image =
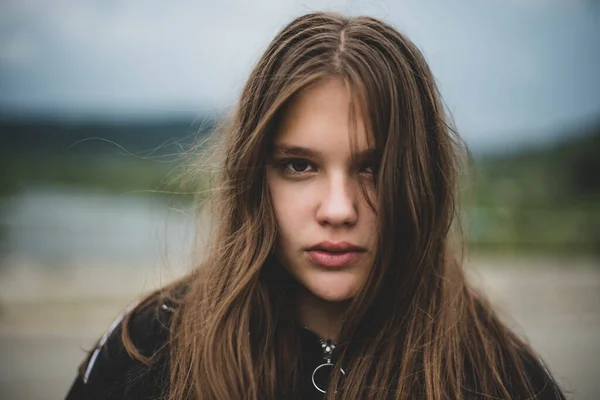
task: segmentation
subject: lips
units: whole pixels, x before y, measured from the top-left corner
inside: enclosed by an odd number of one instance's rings
[[[306,250],[308,257],[313,263],[326,267],[334,268],[335,267],[341,267],[355,262],[366,250],[366,249],[347,242],[323,242],[311,247]]]

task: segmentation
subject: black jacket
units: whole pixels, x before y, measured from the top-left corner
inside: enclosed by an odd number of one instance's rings
[[[128,355],[121,340],[121,315],[100,341],[97,348],[84,360],[79,372],[67,395],[66,400],[87,400],[112,399],[125,400],[166,399],[169,379],[168,354],[167,342],[170,321],[175,305],[164,302],[160,304],[155,303],[138,310],[131,318],[128,326],[131,339],[143,355],[148,356],[155,355],[156,360],[149,368]],[[322,399],[324,395],[315,388],[312,380],[314,368],[324,363],[323,341],[315,334],[305,329],[299,331],[303,370],[302,399]],[[549,374],[537,360],[526,361],[529,375],[538,394],[537,399],[550,400],[565,399]],[[317,372],[315,378],[317,385],[322,377]]]

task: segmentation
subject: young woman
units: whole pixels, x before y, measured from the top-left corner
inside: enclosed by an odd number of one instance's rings
[[[559,389],[532,349],[500,321],[483,297],[471,288],[464,277],[457,234],[457,186],[464,148],[448,125],[434,79],[420,51],[406,38],[384,22],[367,17],[349,18],[316,12],[294,20],[277,35],[248,78],[232,123],[221,136],[224,152],[211,205],[215,228],[204,261],[183,279],[150,295],[124,314],[85,361],[67,399],[319,399],[563,399]]]

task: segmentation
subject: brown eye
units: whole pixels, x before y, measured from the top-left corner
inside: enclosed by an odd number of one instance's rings
[[[364,163],[360,168],[359,174],[360,174],[361,179],[364,179],[369,182],[376,183],[377,177],[377,167],[372,163]]]
[[[314,170],[313,166],[309,162],[302,160],[288,160],[283,163],[285,169],[288,173],[293,174],[298,174],[311,172]]]
[[[361,173],[374,174],[375,172],[375,167],[372,162],[368,162],[366,163],[365,163],[361,166],[360,171]]]
[[[310,167],[308,163],[303,161],[293,161],[288,164],[295,172],[306,172],[306,170]]]

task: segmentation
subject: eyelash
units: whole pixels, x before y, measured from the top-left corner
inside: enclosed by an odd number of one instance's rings
[[[280,160],[279,164],[283,171],[284,172],[293,175],[300,175],[312,172],[316,169],[312,163],[303,159],[299,159],[286,159]],[[298,163],[305,164],[313,169],[313,171],[297,171],[290,167],[294,163]]]
[[[293,175],[301,175],[309,173],[315,172],[316,168],[310,161],[304,159],[296,158],[290,159],[284,159],[279,161],[278,163],[283,172]],[[294,163],[304,164],[313,169],[308,171],[297,171],[292,168],[288,168]],[[374,174],[374,169],[372,163],[366,163],[364,167],[360,169],[362,171],[367,168],[371,171],[364,171],[370,174]]]

